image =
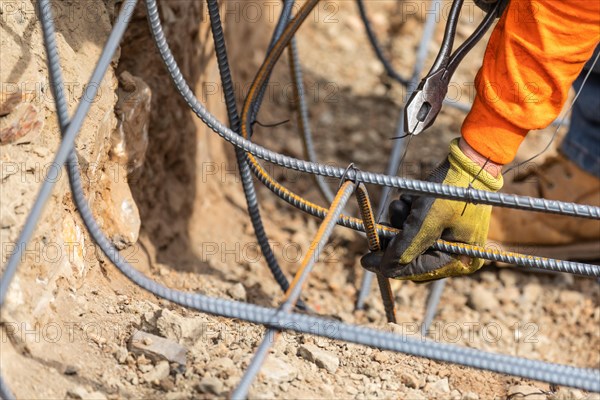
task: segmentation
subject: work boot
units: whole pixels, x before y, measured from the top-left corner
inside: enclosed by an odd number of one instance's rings
[[[490,224],[488,239],[488,247],[538,256],[568,260],[600,260],[600,221],[575,217],[511,209],[502,207],[494,207]],[[596,206],[600,206],[600,179],[586,172],[560,154],[548,159],[538,167],[527,168],[518,174],[512,182],[506,182],[502,192],[507,193]]]

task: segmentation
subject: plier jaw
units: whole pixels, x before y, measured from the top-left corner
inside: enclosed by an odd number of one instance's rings
[[[442,69],[423,79],[417,88],[412,94],[407,103],[405,110],[404,129],[406,134],[417,135],[432,125],[440,111],[445,97],[447,93],[449,82],[446,80],[447,70]]]
[[[426,77],[422,80],[417,88],[411,95],[405,107],[404,131],[408,135],[417,135],[432,125],[440,111],[445,97],[447,93],[450,80],[456,69],[465,56],[484,35],[493,24],[494,20],[501,14],[509,0],[497,0],[493,6],[473,33],[453,54],[452,51],[460,14],[464,0],[453,0],[441,47],[434,63]]]

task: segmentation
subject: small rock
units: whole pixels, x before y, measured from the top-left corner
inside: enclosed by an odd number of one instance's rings
[[[108,189],[106,200],[106,206],[99,210],[102,219],[106,225],[106,233],[113,243],[119,249],[124,249],[129,246],[133,245],[138,242],[141,222],[139,210],[132,194],[130,186],[127,183],[127,168],[123,165],[121,165],[114,170],[114,174],[103,174],[101,185],[105,185]],[[113,307],[107,312],[112,313],[116,313],[116,309]]]
[[[462,399],[460,400],[479,400],[479,396],[477,393],[471,392],[466,392],[466,393],[462,395]]]
[[[204,336],[207,328],[207,322],[206,318],[201,316],[190,318],[183,317],[167,309],[162,309],[157,313],[156,324],[159,334],[169,339],[176,341],[181,344],[189,346],[193,345]]]
[[[168,361],[163,361],[158,362],[156,366],[149,371],[143,374],[143,378],[148,382],[157,382],[163,380],[169,376],[170,368]]]
[[[30,140],[39,135],[43,127],[45,119],[43,112],[33,104],[29,103],[21,103],[14,108],[8,115],[0,120],[0,145],[17,142],[27,134],[27,138],[23,140]]]
[[[67,395],[73,398],[78,399],[83,399],[87,397],[88,393],[86,389],[81,386],[78,386],[74,388],[67,391]]]
[[[140,372],[145,373],[146,373],[152,370],[153,368],[154,367],[150,364],[138,364],[138,368]]]
[[[375,367],[376,366],[369,366],[365,368],[364,368],[362,372],[368,377],[370,378],[374,378],[378,376],[379,374],[380,369]]]
[[[121,346],[115,346],[113,350],[113,355],[117,361],[121,364],[124,364],[127,360],[128,353],[127,349]]]
[[[230,375],[237,370],[235,364],[231,358],[222,357],[222,358],[216,359],[209,362],[206,367],[207,370],[216,371],[222,371]]]
[[[402,373],[400,377],[400,379],[401,383],[405,385],[406,387],[415,389],[419,387],[419,382],[417,378],[413,375],[408,373]]]
[[[169,392],[175,389],[175,385],[173,381],[167,377],[167,378],[162,379],[159,384],[160,388],[165,391],[168,392]]]
[[[325,369],[332,374],[336,372],[340,362],[338,357],[331,353],[327,351],[321,349],[314,345],[309,344],[301,345],[298,351],[298,354],[309,361],[313,362],[319,367]]]
[[[136,360],[136,364],[139,366],[140,365],[147,365],[152,364],[152,361],[150,359],[146,358],[144,354],[142,354],[138,356]]]
[[[298,372],[296,368],[277,357],[272,355],[270,355],[266,360],[263,365],[261,369],[261,373],[266,379],[275,381],[280,382],[289,382],[294,380],[298,376]]]
[[[129,368],[125,374],[125,379],[133,385],[138,385],[139,383],[139,379],[137,374],[134,370],[130,369]]]
[[[171,362],[175,362],[181,365],[185,365],[187,349],[171,340],[167,339],[141,331],[137,331],[132,336],[129,342],[130,351],[137,354],[142,354],[155,361],[162,360],[166,360]],[[152,342],[146,346],[145,341],[148,337]]]
[[[279,389],[284,392],[285,392],[289,391],[290,387],[290,386],[289,382],[284,382],[279,385]]]
[[[498,301],[493,294],[482,286],[477,286],[471,291],[468,302],[468,305],[475,310],[480,312],[488,310],[492,310],[496,309],[499,305]]]
[[[586,397],[583,392],[577,389],[574,389],[562,387],[549,397],[550,400],[581,400]],[[595,397],[589,397],[590,400]]]
[[[435,393],[450,393],[450,389],[449,385],[448,378],[443,378],[445,379],[441,379],[434,382],[430,382],[425,385],[424,389],[426,392]]]
[[[379,377],[381,380],[382,381],[389,381],[393,380],[393,376],[391,372],[387,371],[382,371],[381,373],[380,371]]]
[[[200,381],[196,387],[199,392],[204,393],[210,393],[215,395],[219,395],[223,389],[223,385],[219,379],[213,377],[207,376]]]
[[[76,366],[72,365],[68,365],[65,367],[64,374],[69,376],[73,375],[77,375],[79,368]]]
[[[389,354],[386,352],[377,352],[376,354],[375,352],[374,360],[381,363],[385,363],[385,362],[389,361]]]
[[[227,294],[231,296],[234,300],[242,301],[246,301],[247,297],[246,290],[244,286],[240,283],[238,283],[231,287],[227,290]]]
[[[513,385],[508,390],[508,397],[512,400],[545,400],[546,396],[541,390],[530,386],[524,385]]]
[[[454,389],[450,392],[450,396],[449,394],[451,400],[462,400],[461,392],[455,389]]]

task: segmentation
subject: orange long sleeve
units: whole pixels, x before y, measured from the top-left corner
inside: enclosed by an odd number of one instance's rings
[[[544,128],[556,118],[567,99],[569,88],[591,56],[600,39],[600,0],[512,0],[492,33],[485,54],[483,64],[475,80],[477,93],[473,106],[462,125],[462,137],[478,152],[496,163],[505,164],[513,160],[520,144],[529,130]]]

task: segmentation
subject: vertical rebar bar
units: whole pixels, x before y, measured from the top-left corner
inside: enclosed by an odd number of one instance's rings
[[[313,268],[326,244],[332,232],[343,209],[350,197],[355,187],[354,183],[350,181],[344,181],[332,202],[327,214],[320,226],[303,260],[300,268],[286,293],[284,301],[279,308],[277,315],[290,313],[300,297],[305,282]],[[238,386],[233,392],[231,396],[232,399],[245,399],[251,384],[258,373],[269,351],[276,339],[278,330],[269,327],[266,333]]]
[[[430,326],[434,318],[442,295],[446,284],[446,279],[443,279],[436,281],[431,284],[430,291],[427,300],[425,313],[423,321],[421,327],[421,332],[422,336],[426,336]]]
[[[378,253],[381,249],[380,240],[375,227],[376,225],[375,218],[366,187],[363,183],[359,183],[356,188],[356,195],[360,213],[362,217],[369,246],[369,251]],[[376,274],[383,302],[386,315],[388,322],[397,323],[394,298],[389,279],[381,274]]]

